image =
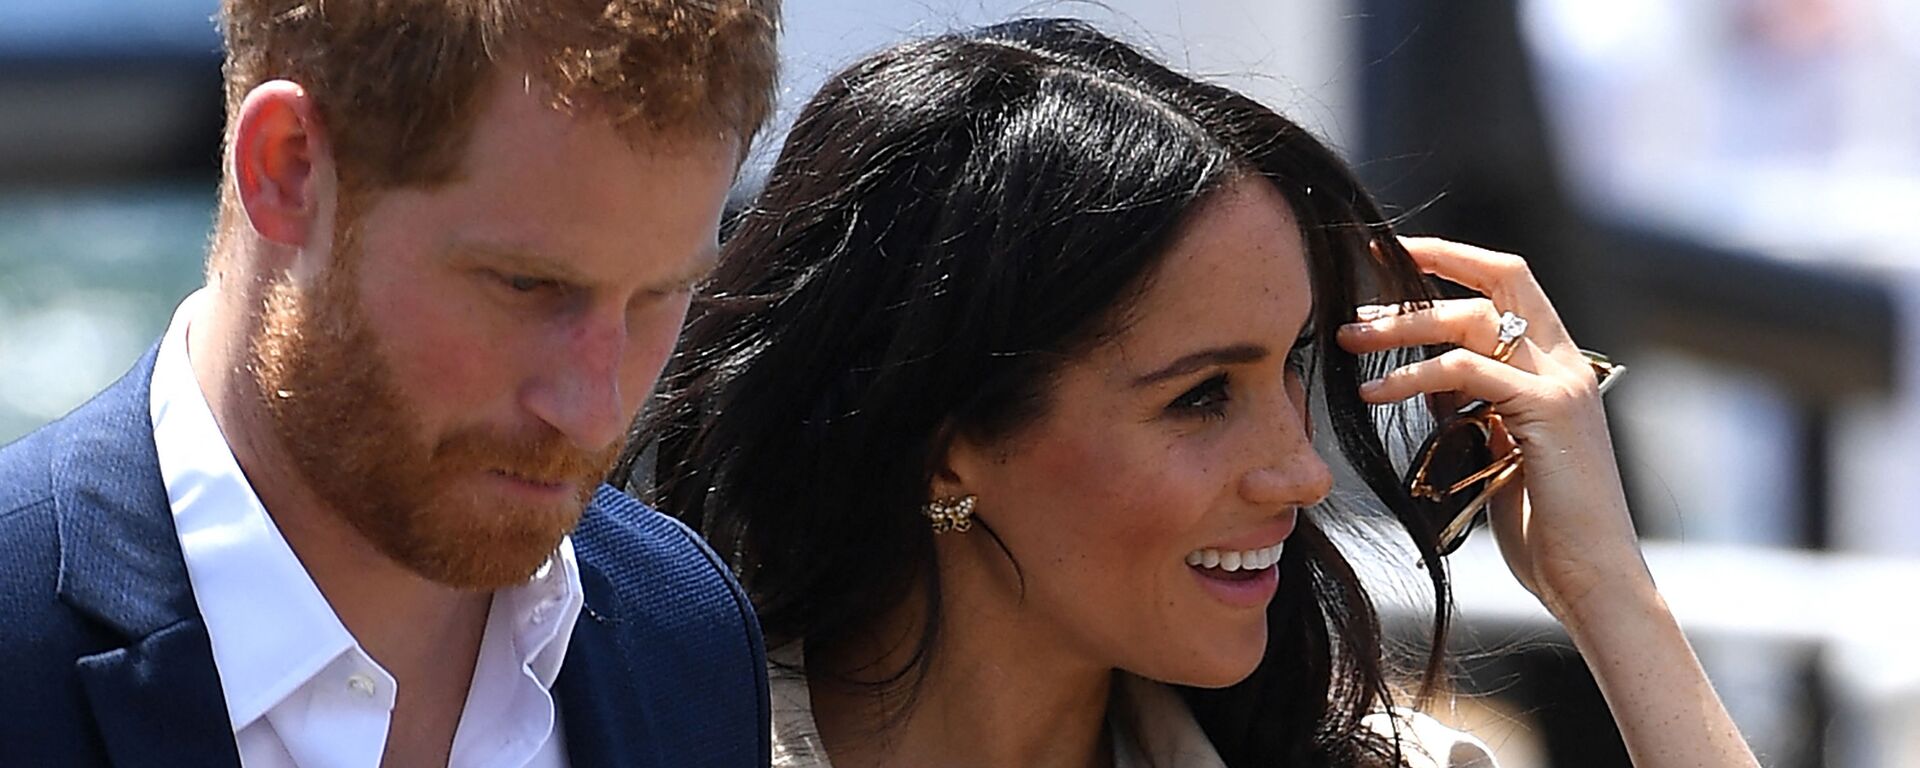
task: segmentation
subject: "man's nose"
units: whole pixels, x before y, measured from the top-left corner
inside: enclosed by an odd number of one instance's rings
[[[560,432],[581,449],[597,451],[624,438],[630,418],[623,395],[621,378],[627,350],[627,334],[623,322],[594,321],[581,324],[568,330],[557,342],[552,355],[546,357],[547,370],[536,373],[536,383],[528,393],[526,405],[538,417]]]

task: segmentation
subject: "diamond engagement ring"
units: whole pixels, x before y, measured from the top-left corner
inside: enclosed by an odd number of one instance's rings
[[[1528,327],[1528,321],[1511,311],[1506,311],[1497,319],[1498,331],[1498,340],[1490,355],[1492,359],[1504,363],[1509,360]]]

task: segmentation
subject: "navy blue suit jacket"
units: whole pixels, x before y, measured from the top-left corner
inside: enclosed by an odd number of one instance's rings
[[[0,721],[0,766],[238,766],[236,748],[205,626],[193,598],[157,462],[149,413],[149,387],[155,354],[151,350],[124,378],[68,416],[0,449]],[[769,707],[763,642],[746,597],[714,554],[684,526],[607,487],[601,487],[573,537],[586,601],[555,687],[572,766],[766,766],[770,759]]]

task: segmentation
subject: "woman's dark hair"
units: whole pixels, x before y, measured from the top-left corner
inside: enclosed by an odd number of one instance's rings
[[[1401,490],[1372,409],[1358,399],[1358,384],[1383,366],[1342,352],[1332,335],[1361,300],[1426,300],[1426,284],[1366,193],[1338,158],[1304,129],[1239,93],[1185,77],[1075,20],[1024,20],[906,44],[870,56],[831,78],[801,113],[758,199],[738,222],[710,288],[697,304],[662,394],[637,425],[629,455],[615,475],[698,529],[733,565],[754,599],[770,643],[840,648],[918,592],[927,605],[913,663],[878,684],[914,687],[921,678],[941,627],[933,534],[919,511],[952,438],[1007,438],[1046,412],[1052,376],[1062,364],[1116,331],[1195,205],[1236,178],[1262,178],[1280,192],[1299,221],[1312,277],[1317,379],[1344,459],[1420,543],[1433,540]],[[1315,521],[1323,509],[1302,517],[1281,562],[1280,590],[1269,609],[1269,648],[1254,674],[1225,690],[1181,689],[1197,718],[1229,766],[1380,765],[1399,762],[1394,749],[1365,730],[1360,718],[1392,703],[1377,614],[1354,572]],[[1421,544],[1439,604],[1425,684],[1435,681],[1448,587],[1431,545]]]

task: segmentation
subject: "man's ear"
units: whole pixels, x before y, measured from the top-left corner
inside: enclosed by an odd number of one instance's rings
[[[334,193],[331,149],[315,102],[301,85],[286,80],[274,80],[255,87],[246,97],[236,117],[229,172],[248,223],[259,236],[272,243],[296,248],[308,245],[322,216],[332,209],[328,198]]]

